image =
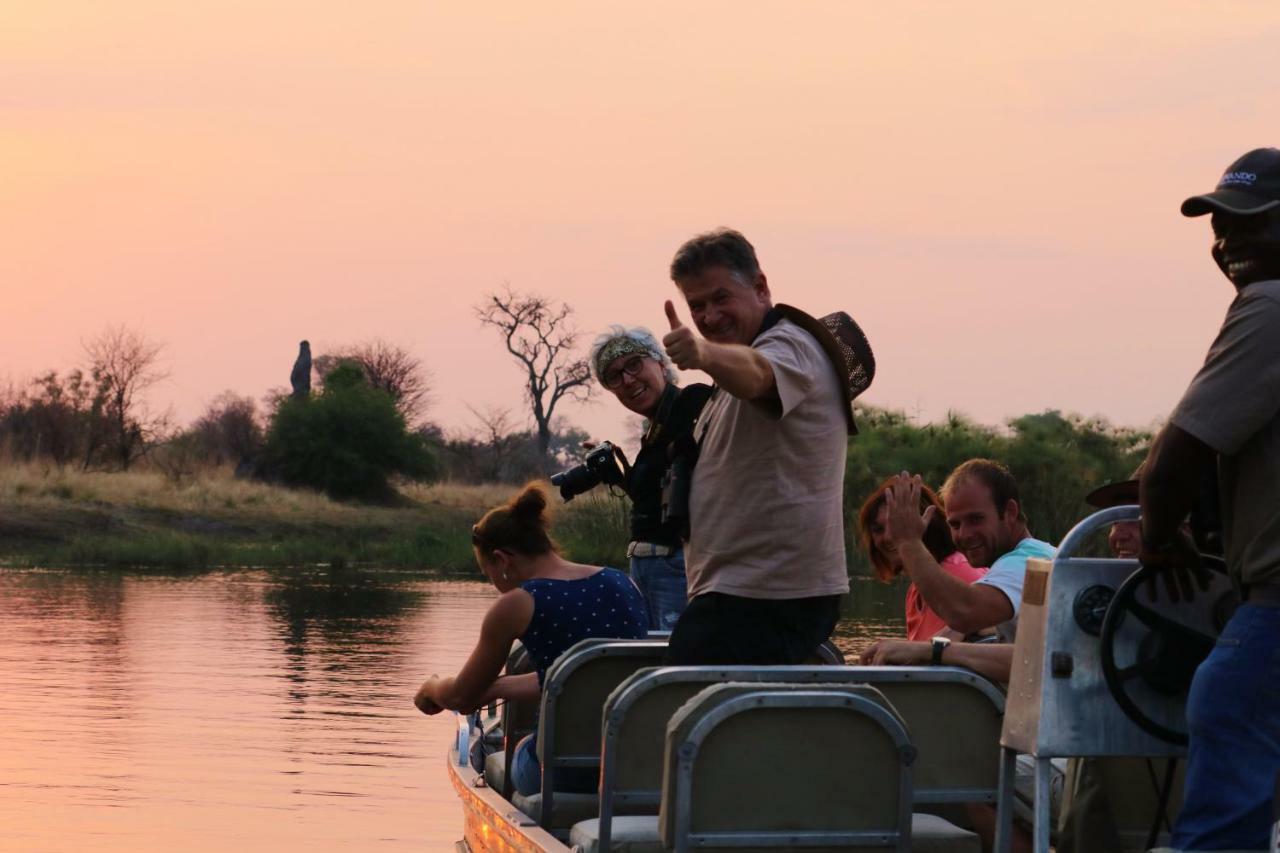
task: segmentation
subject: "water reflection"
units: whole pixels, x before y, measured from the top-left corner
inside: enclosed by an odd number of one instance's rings
[[[900,579],[890,584],[884,584],[869,578],[855,578],[850,581],[851,591],[842,601],[840,619],[831,641],[845,654],[847,660],[855,663],[859,653],[877,639],[887,637],[905,637],[905,599],[907,584]]]
[[[494,590],[481,582],[441,581],[409,573],[311,570],[284,573],[232,572],[173,578],[123,573],[0,570],[0,599],[4,605],[0,652],[0,730],[5,732],[0,768],[0,850],[278,850],[449,849],[460,835],[461,815],[442,769],[443,754],[454,724],[449,716],[422,717],[409,700],[423,676],[455,671],[469,653]],[[852,656],[873,636],[902,634],[902,589],[857,581],[835,640]]]

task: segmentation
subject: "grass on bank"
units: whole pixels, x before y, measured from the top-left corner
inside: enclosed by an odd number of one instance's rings
[[[393,507],[334,502],[321,494],[236,479],[228,469],[210,469],[176,482],[157,471],[144,469],[117,473],[93,472],[35,464],[6,464],[0,468],[0,563],[19,566],[93,566],[196,570],[227,566],[279,567],[309,564],[362,565],[469,573],[474,571],[469,528],[486,509],[507,499],[516,489],[509,485],[402,484],[403,500]],[[558,512],[554,533],[572,559],[621,565],[627,534],[627,508],[624,502],[600,493],[578,498]]]

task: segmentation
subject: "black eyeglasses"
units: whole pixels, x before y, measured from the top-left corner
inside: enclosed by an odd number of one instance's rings
[[[633,377],[637,376],[643,368],[644,356],[634,355],[622,364],[620,369],[608,370],[602,376],[602,384],[609,389],[614,389],[621,386],[625,375]]]

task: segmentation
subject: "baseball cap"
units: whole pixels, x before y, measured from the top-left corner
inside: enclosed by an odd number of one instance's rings
[[[1194,217],[1218,211],[1245,215],[1261,213],[1280,206],[1280,148],[1259,148],[1246,153],[1229,166],[1213,192],[1188,198],[1180,205],[1183,216]]]

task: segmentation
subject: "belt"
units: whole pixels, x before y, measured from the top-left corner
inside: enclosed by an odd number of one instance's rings
[[[676,548],[655,543],[638,541],[631,541],[627,548],[626,554],[628,558],[637,557],[660,557],[669,556],[675,553]]]
[[[1280,608],[1280,583],[1261,583],[1246,587],[1243,600],[1249,604],[1258,606]]]

